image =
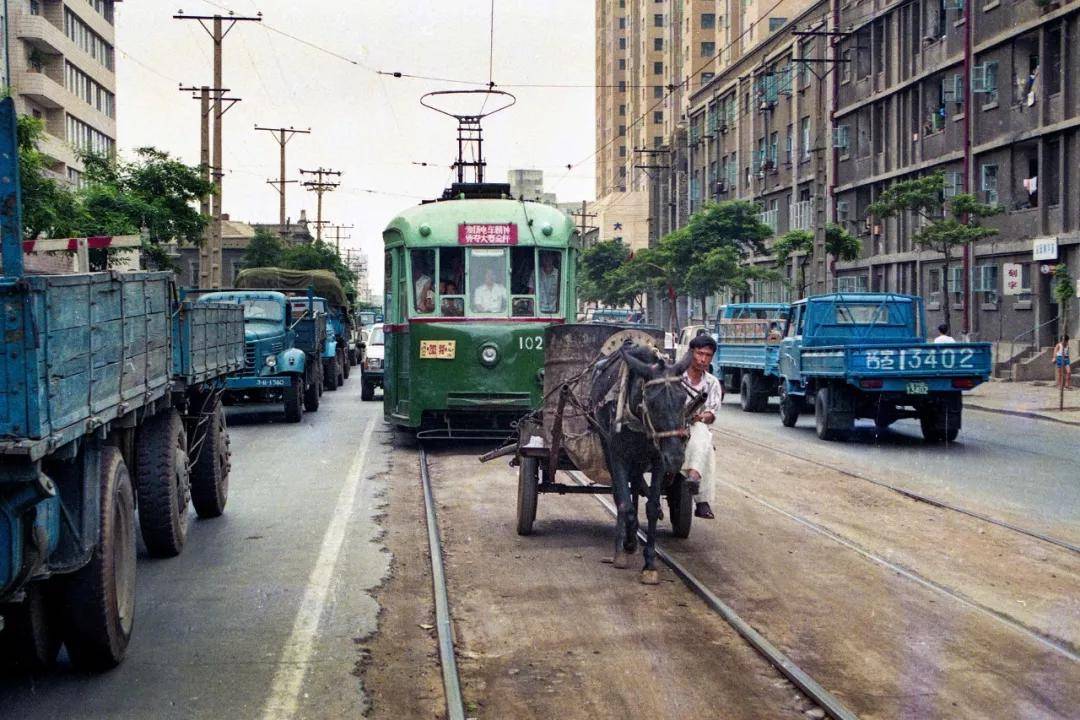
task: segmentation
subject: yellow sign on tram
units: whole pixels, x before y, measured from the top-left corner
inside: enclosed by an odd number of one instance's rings
[[[420,345],[420,359],[454,359],[456,354],[456,340],[421,340]]]

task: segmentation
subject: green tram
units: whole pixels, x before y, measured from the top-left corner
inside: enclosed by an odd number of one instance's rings
[[[545,327],[574,316],[578,236],[573,222],[555,207],[508,199],[508,184],[456,184],[441,199],[406,210],[394,218],[385,229],[385,329],[384,413],[388,422],[426,437],[482,435],[486,431],[509,428],[509,423],[542,404]]]

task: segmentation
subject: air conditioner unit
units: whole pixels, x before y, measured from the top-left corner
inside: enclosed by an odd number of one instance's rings
[[[715,194],[721,194],[727,192],[727,186],[726,181],[722,180],[716,182]]]
[[[849,217],[849,201],[838,201],[836,205],[837,215],[838,220],[843,221],[847,221]]]

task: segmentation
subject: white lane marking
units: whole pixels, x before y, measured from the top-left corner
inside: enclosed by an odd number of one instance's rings
[[[311,573],[290,634],[277,661],[278,667],[262,717],[266,720],[289,719],[296,717],[301,689],[315,645],[316,636],[357,493],[366,480],[363,471],[376,420],[372,419],[368,424],[352,462],[335,506],[333,516],[325,532],[319,554]]]

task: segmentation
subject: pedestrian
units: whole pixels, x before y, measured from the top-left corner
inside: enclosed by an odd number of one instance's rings
[[[937,327],[938,335],[933,342],[936,343],[956,343],[955,339],[949,334],[949,329],[947,324],[942,323]]]
[[[686,479],[696,482],[698,487],[694,496],[696,517],[711,519],[715,517],[711,507],[714,497],[715,454],[710,427],[715,421],[722,402],[722,392],[719,380],[709,372],[716,349],[716,342],[708,333],[698,335],[688,343],[692,361],[682,377],[695,392],[706,392],[705,402],[691,421],[682,472]]]
[[[1069,337],[1066,333],[1056,345],[1054,349],[1054,361],[1056,376],[1056,384],[1059,389],[1071,390],[1071,369],[1069,343]]]

